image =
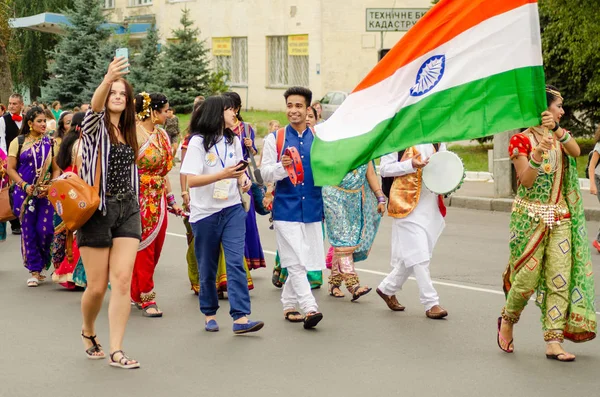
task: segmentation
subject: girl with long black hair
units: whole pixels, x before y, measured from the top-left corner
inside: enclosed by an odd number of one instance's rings
[[[54,211],[52,205],[47,198],[47,187],[52,178],[59,175],[60,171],[55,160],[55,141],[47,135],[46,117],[43,109],[37,106],[30,109],[25,116],[19,136],[11,142],[8,152],[8,174],[15,183],[15,188],[13,193],[14,213],[20,220],[22,227],[22,241],[21,248],[24,266],[29,270],[31,276],[27,281],[28,287],[37,287],[45,278],[41,273],[50,262],[50,250],[53,237],[53,230],[52,219]]]
[[[187,175],[187,181],[190,188],[190,223],[193,229],[195,240],[195,249],[200,276],[200,310],[205,316],[205,330],[211,332],[220,330],[216,321],[216,314],[219,307],[215,280],[217,272],[220,246],[223,246],[228,279],[228,294],[230,305],[230,314],[234,321],[233,332],[239,334],[258,331],[265,325],[261,321],[249,321],[247,317],[250,313],[250,299],[243,262],[246,225],[246,213],[241,205],[240,190],[248,191],[251,184],[245,173],[245,168],[240,140],[231,130],[235,122],[234,104],[228,98],[215,96],[207,99],[202,106],[202,112],[194,112],[190,125],[192,135],[180,173]]]
[[[60,216],[56,212],[54,215],[54,238],[52,246],[52,259],[55,269],[52,275],[52,281],[70,290],[81,289],[86,287],[87,283],[84,269],[79,250],[75,241],[71,242],[72,256],[69,260],[67,253],[67,230]],[[81,130],[81,125],[85,116],[85,112],[79,112],[71,116],[73,120],[69,122],[70,130],[65,134],[61,134],[62,141],[56,160],[57,164],[63,172],[71,172],[77,174],[81,161],[81,157],[79,154],[79,137]],[[62,120],[68,112],[63,112],[58,120]]]

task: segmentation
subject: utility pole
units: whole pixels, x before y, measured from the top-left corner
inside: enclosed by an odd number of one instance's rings
[[[515,134],[519,132],[519,130],[513,130],[504,132],[494,135],[493,140],[493,167],[494,189],[494,196],[497,198],[503,198],[512,197],[514,193],[513,188],[513,176],[512,163],[509,156],[508,150],[510,138]]]

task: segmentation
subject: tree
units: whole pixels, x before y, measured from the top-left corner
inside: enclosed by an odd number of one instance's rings
[[[48,77],[47,58],[47,50],[53,50],[61,37],[55,34],[45,33],[33,30],[18,29],[13,32],[13,38],[11,41],[10,51],[14,56],[10,64],[13,78],[15,85],[19,88],[30,88],[31,98],[36,98],[42,94],[40,88]],[[14,4],[14,15],[17,17],[26,17],[49,11],[61,10],[73,6],[73,0],[30,0],[26,1],[16,1]]]
[[[117,44],[108,41],[111,33],[108,29],[100,28],[105,21],[100,0],[74,0],[73,8],[65,10],[65,14],[72,24],[65,28],[66,34],[62,36],[59,43],[54,51],[50,51],[49,55],[54,61],[50,66],[50,71],[52,75],[48,81],[44,97],[45,101],[59,100],[66,107],[73,107],[90,101],[93,91],[93,87],[99,84],[113,55],[113,51]]]
[[[165,87],[164,91],[169,99],[170,104],[177,107],[179,112],[188,112],[192,110],[195,97],[199,95],[207,95],[207,87],[210,75],[208,53],[205,42],[197,39],[200,35],[200,30],[193,27],[194,23],[189,16],[189,9],[185,8],[180,20],[181,28],[173,30],[174,38],[173,42],[166,45],[162,60],[160,75],[160,81]]]
[[[159,34],[154,24],[148,32],[146,37],[143,41],[139,56],[132,57],[129,78],[136,92],[140,92],[144,91],[151,92],[156,92],[162,90],[158,75],[161,61],[159,47]]]
[[[9,65],[10,60],[8,48],[11,41],[12,31],[8,25],[8,21],[11,15],[11,8],[13,4],[13,0],[6,0],[0,4],[0,101],[5,104],[8,102],[8,99],[12,92],[13,88],[11,71]]]
[[[600,5],[598,0],[543,0],[539,2],[542,33],[543,54],[547,83],[554,85],[560,90],[565,100],[565,115],[561,124],[576,134],[589,134],[594,132],[594,128],[600,121],[600,71],[598,67],[600,60],[600,15],[597,10]]]

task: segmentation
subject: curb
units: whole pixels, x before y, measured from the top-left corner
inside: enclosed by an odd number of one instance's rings
[[[513,199],[509,198],[494,198],[478,197],[460,196],[456,195],[446,199],[446,205],[450,207],[488,211],[507,212],[511,212],[512,209]],[[600,208],[584,208],[586,221],[600,221]]]

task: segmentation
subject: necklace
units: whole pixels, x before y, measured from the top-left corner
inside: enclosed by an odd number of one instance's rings
[[[561,153],[559,148],[557,149],[555,141],[552,148],[546,152],[542,153],[542,166],[538,170],[538,175],[549,174],[554,174],[558,169],[560,161],[559,157]],[[544,135],[538,131],[533,127],[531,129],[533,137],[535,140],[536,147],[540,143]]]

